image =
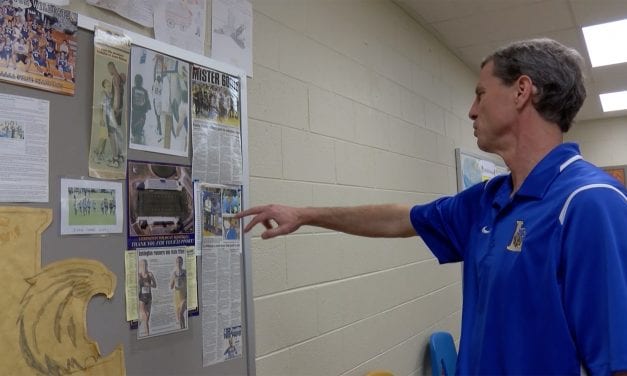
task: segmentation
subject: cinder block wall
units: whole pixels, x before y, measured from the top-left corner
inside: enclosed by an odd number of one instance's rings
[[[579,122],[575,123],[571,129],[565,136],[565,141],[573,141],[579,143],[583,157],[587,160],[599,166],[606,166],[623,165],[627,164],[627,117],[618,117],[609,119]]]
[[[467,113],[473,99],[476,76],[392,1],[254,0],[254,79],[249,79],[250,187],[251,205],[274,203],[303,206],[328,206],[394,202],[414,205],[456,192],[454,148],[477,149]],[[397,376],[422,374],[427,371],[425,352],[428,335],[436,329],[445,329],[459,337],[461,296],[460,265],[440,266],[418,237],[406,240],[365,239],[313,228],[303,228],[295,234],[271,240],[260,240],[258,229],[253,232],[252,248],[257,374],[261,376],[338,375],[362,375],[373,369],[390,369]]]

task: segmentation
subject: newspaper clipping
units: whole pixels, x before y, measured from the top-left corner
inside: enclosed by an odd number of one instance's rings
[[[236,186],[228,186],[197,183],[195,187],[197,221],[197,232],[202,234],[201,249],[203,263],[202,272],[202,287],[201,292],[203,343],[203,367],[241,356],[242,352],[241,301],[241,252],[242,238],[241,223],[233,217],[241,208],[241,188]]]
[[[187,317],[187,298],[188,292],[187,285],[186,248],[155,248],[137,250],[137,286],[138,290],[137,299],[139,326],[137,335],[139,339],[185,330],[188,326]]]
[[[128,249],[182,246],[194,246],[194,219],[193,190],[190,166],[132,161],[128,162]]]
[[[0,202],[48,202],[49,196],[49,101],[5,94],[0,94],[0,177]]]
[[[61,179],[61,235],[116,233],[122,233],[123,229],[122,183],[76,179]]]
[[[198,66],[193,66],[192,73],[192,89],[193,163],[193,178],[199,181],[238,185],[242,184],[242,161],[240,117],[240,82],[239,78],[217,71]]]
[[[77,46],[76,38],[77,26],[77,13],[56,7],[56,6],[35,0],[13,0],[3,1],[0,8],[0,80],[67,95],[74,95],[75,89],[74,69],[76,60]]]
[[[138,305],[137,301],[139,292],[137,281],[138,270],[137,267],[137,251],[131,250],[125,252],[125,265],[126,281],[125,285],[126,299],[126,313],[127,321],[132,322],[137,322],[139,318],[138,311]],[[186,247],[186,262],[185,267],[187,278],[187,304],[188,312],[194,311],[198,311],[197,286],[197,271],[196,256],[193,247]]]
[[[126,87],[130,46],[131,40],[127,37],[102,29],[96,28],[94,36],[95,49],[94,68],[94,79],[92,117],[91,137],[89,159],[89,176],[104,179],[124,179],[126,174],[127,135],[127,108],[124,91]]]
[[[154,152],[187,157],[190,121],[189,110],[189,64],[182,61],[139,46],[133,46],[131,53],[131,75],[133,80],[131,84],[131,129],[130,148]]]

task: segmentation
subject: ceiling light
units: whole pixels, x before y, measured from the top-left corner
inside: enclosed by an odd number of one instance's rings
[[[627,109],[627,91],[620,91],[622,92],[617,92],[600,94],[600,98],[604,113],[605,112],[615,111]]]
[[[627,48],[624,41],[627,40],[627,19],[618,21],[590,26],[582,28],[587,47],[591,61],[592,67],[595,67],[627,62]]]

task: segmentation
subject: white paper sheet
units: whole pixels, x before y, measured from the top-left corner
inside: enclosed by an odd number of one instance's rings
[[[206,0],[161,0],[155,5],[154,12],[154,25],[155,39],[174,45],[178,47],[204,55],[206,15]]]
[[[123,17],[146,27],[153,27],[153,10],[154,2],[151,0],[135,0],[131,1],[127,0],[87,0],[88,4],[112,11]]]
[[[49,101],[5,94],[0,94],[0,177],[0,202],[48,202],[49,196],[48,176],[49,172]]]
[[[252,40],[252,25],[253,20],[252,11],[252,3],[248,0],[212,0],[212,46],[211,57],[215,59],[228,63],[240,68],[246,72],[249,77],[253,77]]]

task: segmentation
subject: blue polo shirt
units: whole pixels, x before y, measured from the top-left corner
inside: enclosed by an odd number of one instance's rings
[[[540,374],[579,375],[581,364],[592,375],[606,375],[627,367],[627,193],[617,180],[581,158],[577,144],[562,144],[555,148],[535,167],[512,198],[511,177],[503,175],[469,188],[453,197],[445,197],[428,204],[415,206],[411,211],[411,223],[441,263],[464,261],[462,328],[457,370],[459,374]]]

